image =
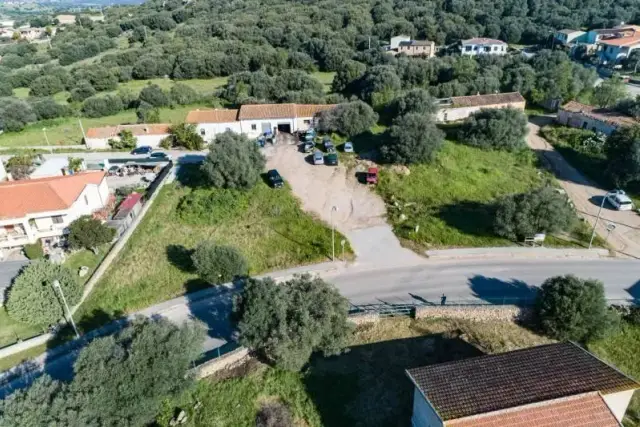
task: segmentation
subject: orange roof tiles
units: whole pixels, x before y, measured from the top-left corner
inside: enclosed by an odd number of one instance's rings
[[[254,104],[256,105],[247,104],[241,106],[238,118],[240,120],[267,119],[288,118],[292,118],[296,116],[295,104]]]
[[[619,423],[599,394],[595,393],[590,393],[524,406],[518,407],[501,411],[448,421],[444,423],[446,427],[620,427]]]
[[[571,101],[561,107],[562,110],[574,113],[578,113],[584,116],[607,123],[624,126],[631,126],[639,123],[638,121],[631,117],[624,115],[613,110],[599,108],[574,101]]]
[[[121,131],[126,130],[130,131],[134,136],[155,135],[161,135],[168,134],[171,124],[136,124],[134,125],[125,125],[111,126],[96,128],[89,128],[86,133],[86,138],[112,138],[119,135]]]
[[[616,46],[623,47],[633,45],[640,44],[640,35],[636,35],[636,36],[605,39],[600,40],[600,44],[611,46]]]
[[[77,199],[88,184],[99,185],[105,177],[105,172],[99,171],[97,172],[86,172],[73,175],[5,182],[0,184],[0,219],[20,218],[30,214],[68,209]]]
[[[212,110],[193,110],[188,113],[185,121],[192,124],[203,123],[225,123],[237,121],[238,109],[214,109]]]
[[[313,117],[317,114],[323,111],[335,108],[337,104],[296,104],[296,117]]]
[[[483,106],[503,104],[514,103],[523,103],[526,101],[519,92],[512,92],[510,93],[502,93],[478,95],[465,96],[451,97],[450,99],[454,108],[461,107],[468,107]]]

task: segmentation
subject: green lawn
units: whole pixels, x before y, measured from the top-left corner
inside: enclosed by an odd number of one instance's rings
[[[17,365],[23,362],[34,358],[42,354],[47,350],[47,344],[43,344],[29,349],[4,358],[0,358],[0,372],[4,371]]]
[[[217,89],[225,85],[227,81],[228,77],[215,77],[217,78],[205,79],[177,80],[159,78],[144,80],[132,80],[128,82],[120,83],[118,86],[119,89],[127,89],[133,91],[134,93],[138,93],[145,87],[151,84],[155,84],[159,86],[164,90],[170,90],[175,83],[182,83],[191,87],[201,95],[205,95],[213,93]],[[117,91],[112,92],[116,93]]]
[[[77,145],[82,143],[82,132],[77,118],[63,118],[30,124],[23,131],[0,134],[0,146],[16,148],[27,146],[47,146],[43,130],[45,128],[51,146]],[[82,124],[85,130],[94,127],[136,123],[137,118],[134,110],[126,110],[115,115],[97,118],[81,118]],[[161,122],[178,123],[184,121],[189,111],[198,108],[209,108],[201,104],[180,107],[160,109],[160,118]]]
[[[334,77],[336,73],[334,72],[315,72],[311,73],[312,76],[323,84],[325,92],[330,94],[333,80]]]
[[[15,321],[9,317],[6,311],[3,307],[0,307],[0,348],[13,344],[19,340],[19,339],[24,340],[40,334],[44,331],[40,328]]]
[[[288,189],[274,190],[262,182],[246,194],[235,195],[229,190],[195,189],[175,183],[164,186],[152,207],[127,244],[81,309],[80,316],[100,312],[111,316],[134,311],[208,285],[197,278],[190,261],[190,251],[202,240],[209,239],[238,247],[247,258],[251,275],[330,259],[331,232],[329,228],[301,210],[298,202]],[[181,203],[188,206],[179,210]]]

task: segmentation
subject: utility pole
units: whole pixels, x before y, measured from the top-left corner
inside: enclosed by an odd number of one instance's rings
[[[65,310],[65,314],[68,316],[68,320],[72,326],[76,336],[76,338],[80,338],[80,336],[74,321],[72,317],[71,311],[70,311],[65,297],[63,292],[59,281],[55,280],[53,283],[53,288],[57,290],[60,294],[61,298],[63,302],[63,309]]]
[[[42,128],[47,145],[49,148],[50,154],[53,154],[53,150],[50,144],[46,131],[46,127],[44,127]]]
[[[332,262],[335,261],[335,226],[333,218],[333,212],[338,210],[337,206],[332,206],[331,213],[331,217],[332,237]]]
[[[84,140],[86,144],[86,135],[80,118],[78,118],[79,125],[82,133],[83,138],[83,142]]]
[[[598,221],[599,221],[602,209],[607,198],[613,192],[607,192],[604,196],[600,205],[595,222],[593,227],[592,234],[590,239],[589,248],[590,249],[592,248],[592,244],[595,237],[596,232],[596,228]]]
[[[371,47],[371,36],[368,36],[368,48],[370,51]]]

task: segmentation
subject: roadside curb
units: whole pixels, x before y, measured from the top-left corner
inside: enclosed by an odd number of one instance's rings
[[[503,248],[469,248],[463,249],[429,250],[424,252],[430,260],[444,260],[471,259],[475,258],[480,259],[500,258],[523,259],[547,259],[551,258],[562,259],[591,259],[612,258],[608,249],[576,249],[538,248],[528,248],[507,247]]]

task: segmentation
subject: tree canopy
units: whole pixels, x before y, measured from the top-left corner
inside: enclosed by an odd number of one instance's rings
[[[115,235],[115,230],[102,223],[101,221],[90,216],[82,216],[69,224],[69,233],[67,237],[68,242],[71,247],[76,249],[83,248],[93,250],[104,244],[111,242]]]
[[[247,276],[248,270],[248,263],[240,251],[232,246],[220,245],[212,241],[205,241],[199,243],[192,256],[192,260],[195,268],[201,278],[211,284],[221,284],[230,282],[236,278]]]
[[[334,109],[326,110],[321,113],[319,118],[318,129],[323,132],[337,132],[350,137],[360,134],[369,130],[377,122],[378,116],[369,105],[361,101],[354,101],[337,105]]]
[[[525,137],[527,133],[527,118],[521,111],[511,108],[504,108],[502,109],[483,109],[469,116],[464,122],[459,133],[459,139],[466,144],[486,149],[498,149],[510,151],[516,151],[526,147]]]
[[[237,189],[248,189],[254,186],[259,180],[266,163],[265,159],[256,144],[248,139],[245,134],[238,134],[227,131],[216,136],[215,140],[209,147],[209,152],[202,166],[202,170],[214,187]]]
[[[640,180],[640,125],[636,125],[629,127],[620,127],[608,137],[605,146],[605,153],[608,161],[607,174],[616,185],[621,186],[625,186],[631,182]]]
[[[593,95],[593,100],[594,104],[600,107],[612,107],[619,103],[620,101],[628,96],[626,87],[621,79],[613,78],[603,80],[594,90]]]
[[[347,320],[348,302],[335,288],[319,278],[313,278],[309,275],[301,275],[282,283],[277,283],[271,278],[249,280],[234,303],[234,313],[239,333],[239,342],[257,352],[268,361],[284,369],[296,371],[301,369],[307,362],[314,351],[320,351],[326,356],[338,354],[346,345],[350,330]]]
[[[385,160],[391,163],[407,164],[429,162],[432,160],[444,141],[444,133],[437,127],[433,118],[427,115],[419,113],[410,113],[395,119],[390,129],[388,141],[382,148],[382,154]]]

